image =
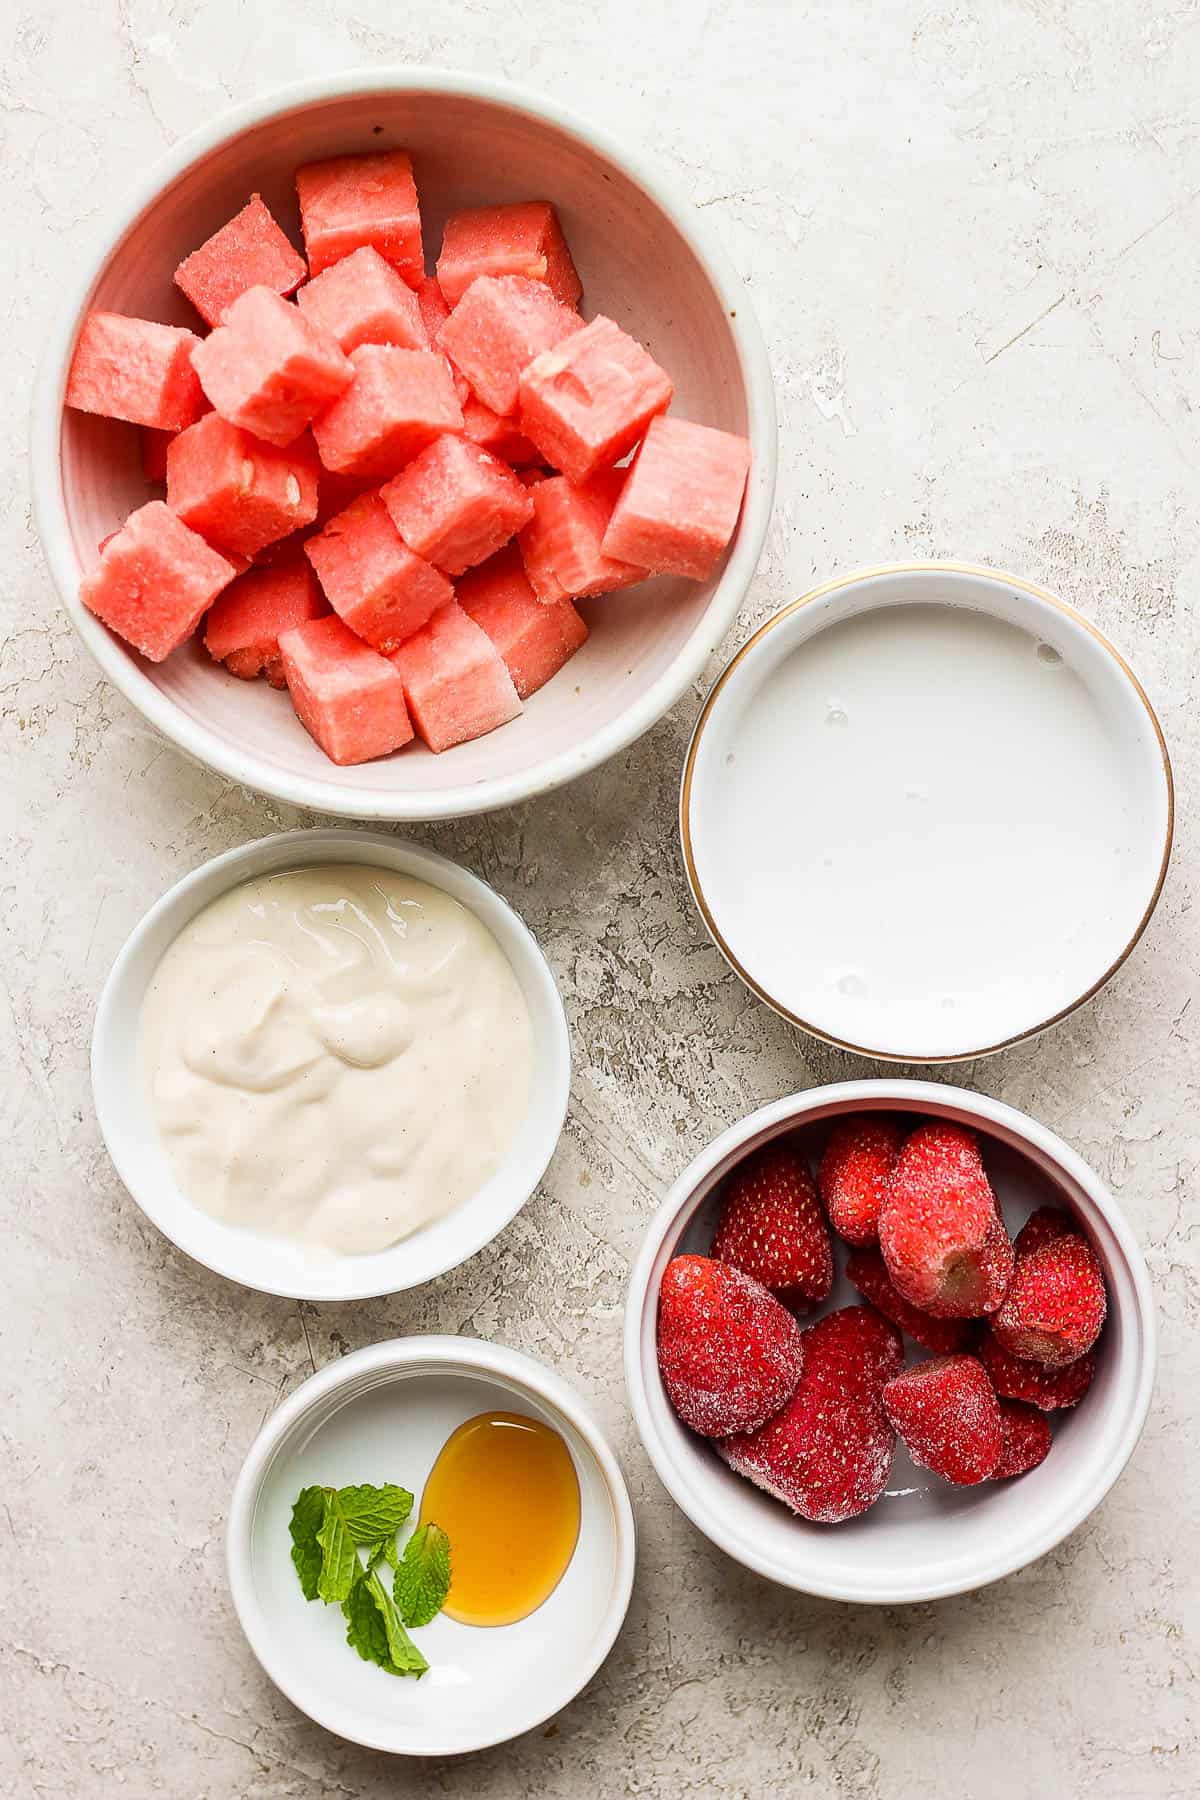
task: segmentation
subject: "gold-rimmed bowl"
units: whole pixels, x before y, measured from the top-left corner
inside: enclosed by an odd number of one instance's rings
[[[1149,921],[1165,881],[1173,834],[1173,787],[1168,749],[1147,693],[1120,652],[1079,613],[1038,586],[995,569],[930,562],[856,572],[819,587],[770,618],[733,657],[704,703],[685,762],[680,807],[683,856],[694,900],[717,947],[750,988],[791,1022],[830,1043],[863,1055],[903,1062],[949,1063],[991,1053],[1048,1028],[1094,996],[1129,956]]]

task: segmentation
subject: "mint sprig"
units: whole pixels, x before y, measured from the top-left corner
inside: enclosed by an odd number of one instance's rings
[[[418,1528],[410,1538],[395,1570],[393,1588],[394,1600],[405,1625],[413,1629],[428,1624],[442,1608],[448,1592],[450,1580],[449,1540],[445,1532],[435,1523],[430,1522]]]

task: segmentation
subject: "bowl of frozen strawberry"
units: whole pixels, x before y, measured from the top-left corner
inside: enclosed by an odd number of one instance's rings
[[[1063,1540],[1101,1501],[1132,1455],[1149,1407],[1156,1363],[1153,1305],[1144,1260],[1115,1201],[1077,1152],[1036,1121],[997,1100],[938,1084],[883,1079],[819,1088],[775,1102],[728,1129],[683,1172],[651,1225],[631,1277],[625,1324],[626,1373],[636,1424],[659,1477],[693,1524],[739,1562],[788,1587],[833,1598],[878,1603],[922,1601],[974,1588],[1025,1566]]]

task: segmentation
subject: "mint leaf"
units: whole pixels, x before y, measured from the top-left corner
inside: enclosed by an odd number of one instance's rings
[[[345,1528],[354,1543],[360,1546],[373,1546],[386,1537],[392,1536],[410,1516],[414,1495],[393,1483],[376,1486],[364,1484],[337,1489],[335,1502]]]
[[[406,1627],[415,1628],[428,1624],[442,1608],[448,1592],[451,1574],[449,1541],[445,1532],[434,1523],[427,1523],[412,1535],[395,1570],[393,1589],[395,1603]]]
[[[397,1676],[412,1675],[418,1678],[429,1668],[427,1661],[407,1636],[393,1602],[377,1573],[368,1573],[361,1570],[343,1604],[343,1613],[347,1620],[347,1642],[362,1658]]]
[[[323,1554],[317,1589],[319,1597],[327,1603],[344,1601],[348,1598],[361,1567],[353,1538],[347,1529],[333,1489],[325,1489],[326,1504],[324,1521],[316,1537]]]
[[[384,1541],[379,1547],[380,1553],[394,1571],[399,1567],[400,1559],[400,1554],[394,1535]]]
[[[318,1535],[324,1520],[326,1504],[326,1490],[318,1486],[310,1486],[302,1490],[293,1507],[289,1529],[293,1542],[291,1554],[306,1600],[312,1601],[317,1598],[323,1555]]]

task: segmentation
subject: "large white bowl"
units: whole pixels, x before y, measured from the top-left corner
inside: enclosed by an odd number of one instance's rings
[[[317,1301],[353,1299],[400,1291],[433,1279],[477,1253],[509,1223],[536,1188],[559,1140],[569,1098],[570,1044],[562,1003],[551,970],[531,933],[508,904],[479,878],[436,852],[389,836],[347,829],[284,832],[242,846],[206,862],[165,893],[134,929],[115,961],[99,1002],[92,1041],[92,1083],[97,1120],[114,1165],[136,1203],[158,1228],[185,1252],[217,1273],[261,1291]],[[389,1248],[371,1254],[336,1257],[302,1245],[238,1228],[204,1211],[179,1190],[146,1100],[138,1051],[141,1010],[146,991],[161,958],[183,927],[209,904],[238,885],[286,870],[332,862],[359,862],[401,873],[437,886],[477,915],[507,957],[527,1002],[533,1033],[533,1065],[528,1109],[500,1169],[465,1203]]]
[[[482,76],[386,67],[308,80],[241,105],[178,143],[112,211],[92,253],[83,259],[47,345],[32,404],[32,478],[37,521],[50,569],[74,624],[103,671],[150,723],[192,757],[264,793],[323,812],[366,819],[424,820],[488,811],[565,783],[633,742],[683,695],[734,620],[759,558],[773,497],[777,450],[773,388],[765,349],[745,288],[691,204],[673,196],[633,143],[619,142],[548,101]],[[427,256],[436,256],[445,215],[464,205],[537,196],[556,203],[581,270],[586,314],[608,313],[645,343],[675,378],[677,414],[749,436],[753,462],[741,523],[724,563],[707,583],[663,578],[583,605],[593,633],[568,670],[533,697],[517,722],[435,757],[420,746],[360,767],[339,768],[328,761],[297,722],[286,695],[231,678],[214,666],[197,640],[157,666],[137,657],[78,603],[79,578],[96,563],[98,543],[147,497],[134,427],[62,409],[65,383],[79,321],[94,306],[195,326],[195,316],[171,280],[176,264],[258,190],[294,237],[299,235],[293,169],[313,158],[393,145],[412,149],[422,202]]]
[[[318,1723],[348,1739],[392,1753],[441,1756],[478,1750],[529,1731],[566,1705],[600,1668],[619,1632],[629,1604],[635,1565],[635,1527],[630,1503],[617,1460],[584,1405],[560,1377],[520,1352],[467,1338],[430,1336],[393,1340],[353,1353],[314,1374],[271,1415],[248,1454],[233,1494],[227,1531],[228,1570],[235,1608],[254,1654],[277,1686]],[[441,1616],[416,1636],[431,1668],[420,1680],[394,1677],[364,1662],[347,1646],[339,1608],[304,1601],[291,1563],[288,1524],[292,1505],[303,1486],[393,1481],[412,1490],[419,1508],[421,1488],[446,1437],[469,1417],[496,1409],[540,1418],[561,1433],[571,1454],[580,1484],[580,1531],[572,1561],[551,1596],[528,1618],[506,1627],[474,1628]]]
[[[630,1280],[625,1319],[625,1368],[636,1426],[661,1481],[696,1527],[737,1561],[782,1585],[815,1595],[868,1603],[919,1602],[970,1590],[1014,1572],[1052,1549],[1098,1505],[1126,1465],[1144,1424],[1155,1378],[1156,1340],[1153,1301],[1144,1259],[1114,1199],[1077,1153],[1045,1127],[1001,1102],[947,1085],[887,1079],[830,1085],[779,1100],[729,1128],[692,1162],[669,1192],[646,1235]],[[676,1253],[709,1253],[723,1176],[755,1147],[779,1135],[797,1133],[808,1152],[817,1153],[831,1118],[867,1109],[948,1118],[981,1132],[990,1176],[1012,1229],[1038,1205],[1057,1203],[1076,1214],[1104,1266],[1110,1308],[1092,1386],[1076,1410],[1052,1415],[1055,1441],[1043,1464],[1019,1479],[956,1489],[912,1465],[900,1447],[885,1496],[858,1519],[834,1526],[808,1524],[727,1467],[709,1444],[682,1425],[664,1393],[656,1356],[657,1305],[663,1270]],[[862,1297],[840,1276],[829,1305],[858,1303]]]

